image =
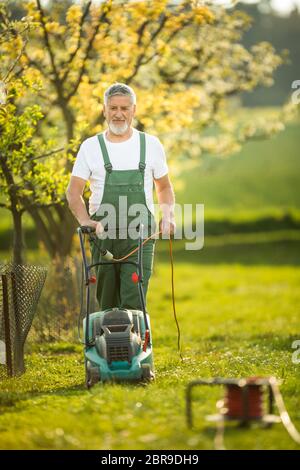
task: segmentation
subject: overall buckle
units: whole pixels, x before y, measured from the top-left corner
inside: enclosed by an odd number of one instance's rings
[[[106,171],[110,173],[112,170],[112,164],[110,163],[106,163],[104,166]]]

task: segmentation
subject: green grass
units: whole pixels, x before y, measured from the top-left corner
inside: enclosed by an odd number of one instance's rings
[[[203,165],[191,172],[182,174],[182,178],[186,183],[183,190],[177,192],[177,203],[204,203],[207,220],[223,217],[235,220],[242,220],[270,216],[276,217],[289,211],[300,212],[300,193],[298,189],[300,182],[300,167],[299,152],[300,140],[299,123],[288,124],[285,131],[266,141],[253,142],[247,143],[239,153],[229,158],[221,159],[212,156],[204,158]]]
[[[292,342],[299,337],[300,274],[299,263],[290,264],[284,260],[291,249],[288,259],[293,259],[293,250],[299,253],[299,239],[293,240],[297,246],[280,248],[281,241],[279,235],[276,240],[271,240],[272,250],[252,244],[252,255],[247,258],[250,241],[224,239],[223,258],[213,238],[205,248],[197,254],[197,262],[187,261],[190,252],[183,256],[180,249],[174,251],[176,300],[177,314],[180,325],[184,362],[180,360],[177,350],[177,332],[171,307],[170,266],[165,261],[165,251],[158,250],[154,274],[152,278],[148,306],[151,313],[156,371],[156,381],[148,386],[124,384],[97,385],[90,391],[85,390],[83,356],[80,345],[66,344],[32,345],[30,354],[26,355],[26,372],[21,378],[0,381],[0,448],[6,449],[213,449],[214,426],[205,421],[206,415],[215,413],[215,402],[223,395],[220,387],[198,389],[194,406],[196,430],[187,429],[185,417],[185,389],[190,380],[202,377],[275,376],[282,381],[281,390],[294,423],[300,428],[299,396],[300,390],[300,365],[292,364]],[[282,425],[276,424],[269,430],[254,426],[249,429],[241,429],[231,426],[225,431],[225,442],[228,449],[296,449],[297,445],[291,440]],[[257,248],[259,264],[252,263]]]

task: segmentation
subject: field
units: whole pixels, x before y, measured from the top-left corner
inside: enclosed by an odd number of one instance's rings
[[[300,168],[299,151],[300,140],[299,131],[299,123],[289,124],[284,132],[264,142],[250,142],[245,145],[241,152],[229,158],[206,157],[201,168],[183,176],[187,183],[183,191],[179,193],[177,198],[178,202],[186,203],[203,202],[205,206],[206,215],[208,219],[219,217],[245,220],[273,214],[274,216],[289,212],[300,213],[300,194],[298,190]]]
[[[293,361],[293,342],[300,339],[299,321],[300,289],[300,232],[297,226],[300,210],[298,146],[300,142],[298,125],[291,125],[284,133],[269,141],[248,144],[240,154],[226,160],[206,162],[203,168],[191,175],[183,175],[188,183],[184,192],[178,193],[177,202],[204,202],[207,219],[216,222],[215,229],[206,235],[204,247],[201,251],[185,251],[183,241],[174,242],[176,308],[181,331],[182,361],[177,350],[177,332],[172,310],[168,242],[159,242],[148,302],[152,325],[156,381],[146,386],[111,384],[97,385],[90,391],[85,390],[82,347],[73,343],[30,343],[26,357],[26,372],[22,377],[0,381],[0,449],[213,449],[215,426],[205,420],[205,416],[216,412],[215,402],[222,397],[222,388],[197,388],[193,408],[196,427],[192,430],[187,427],[185,412],[185,394],[188,383],[197,378],[221,377],[276,376],[281,382],[281,391],[294,424],[300,430],[300,365]],[[228,449],[300,449],[280,423],[266,429],[258,425],[248,428],[226,427],[225,444]],[[221,235],[216,235],[224,226],[225,219],[228,227]],[[36,259],[37,253],[31,252],[32,259]],[[263,227],[259,220],[267,221]],[[8,257],[4,250],[1,257]]]

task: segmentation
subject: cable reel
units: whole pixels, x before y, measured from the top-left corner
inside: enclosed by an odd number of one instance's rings
[[[224,444],[224,436],[225,422],[237,422],[239,425],[246,426],[254,422],[256,422],[266,426],[270,426],[275,423],[282,423],[291,437],[296,443],[300,444],[300,435],[291,420],[287,411],[281,394],[279,388],[279,381],[274,377],[248,377],[250,378],[233,379],[223,378],[201,379],[193,381],[189,383],[186,391],[186,414],[188,427],[193,428],[192,403],[192,391],[195,386],[204,385],[224,385],[224,398],[216,403],[218,414],[210,415],[206,417],[207,421],[218,423],[215,438],[215,449],[225,449]],[[275,402],[279,412],[279,416],[274,414],[274,406]]]

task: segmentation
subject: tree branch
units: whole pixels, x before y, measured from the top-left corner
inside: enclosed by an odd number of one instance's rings
[[[67,78],[71,69],[70,70],[70,66],[79,49],[80,49],[82,39],[83,27],[84,22],[89,12],[92,2],[93,1],[89,0],[87,4],[81,19],[80,24],[80,32],[76,47],[72,54],[70,54],[70,56],[68,60],[65,65],[67,66],[65,71],[61,79],[63,83]]]
[[[22,48],[14,62],[12,64],[10,68],[5,76],[2,80],[3,82],[7,82],[6,81],[16,66],[20,59],[24,51],[28,41],[28,38],[25,38]]]
[[[102,23],[106,23],[110,25],[111,23],[107,16],[109,10],[102,12],[102,13],[97,24],[91,37],[87,45],[86,51],[85,52],[85,56],[83,60],[83,64],[80,71],[77,79],[73,88],[65,98],[66,101],[68,102],[70,99],[76,92],[81,82],[81,79],[85,71],[86,63],[93,46],[93,43],[96,36]]]
[[[58,153],[66,149],[64,148],[66,147],[62,147],[62,148],[57,149],[49,152],[43,155],[41,155],[36,157],[32,157],[27,161],[33,161],[38,159],[45,158],[53,154]]]
[[[153,58],[155,54],[149,59],[143,63],[143,60],[149,47],[153,42],[163,28],[167,20],[167,17],[164,13],[161,17],[160,23],[158,27],[153,33],[150,38],[148,42],[144,47],[143,51],[139,54],[136,60],[132,74],[127,78],[127,83],[130,83],[136,75],[141,65],[143,65],[147,63]],[[141,26],[138,31],[137,31],[139,35],[138,39],[137,44],[140,45],[142,41],[142,37],[144,33],[146,27],[149,22],[150,21],[145,21]]]
[[[52,69],[54,76],[54,82],[59,98],[59,100],[64,101],[63,89],[61,80],[60,80],[58,71],[56,67],[55,61],[54,54],[52,50],[48,33],[46,29],[46,22],[44,12],[41,5],[40,0],[36,0],[38,9],[40,13],[41,17],[41,22],[43,30],[44,40],[46,48],[50,57],[50,58]]]
[[[48,51],[50,57],[52,68],[56,78],[59,79],[59,77],[54,58],[54,56],[50,43],[48,32],[46,29],[46,22],[44,12],[41,5],[40,0],[36,0],[37,2],[37,6],[41,16],[41,21],[43,32],[46,47]]]

